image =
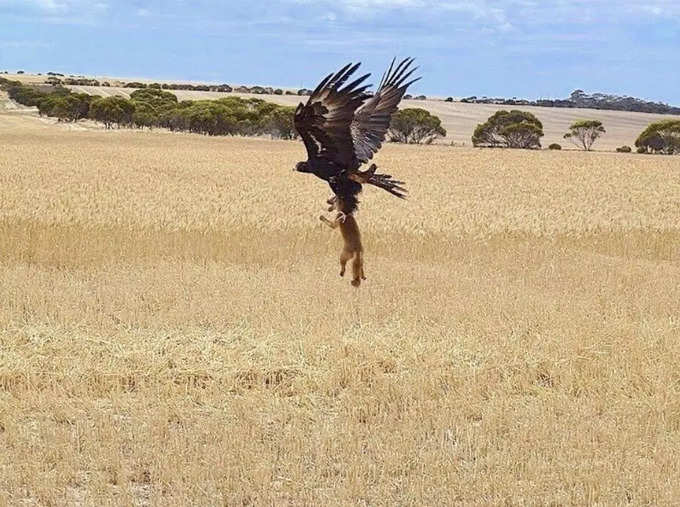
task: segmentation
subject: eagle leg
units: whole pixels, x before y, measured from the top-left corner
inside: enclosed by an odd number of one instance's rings
[[[374,175],[377,168],[376,164],[372,164],[366,171],[357,171],[350,174],[346,177],[356,182],[361,184],[365,184],[369,182],[369,181]]]

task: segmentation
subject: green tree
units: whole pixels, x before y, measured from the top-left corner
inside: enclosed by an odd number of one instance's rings
[[[680,120],[663,120],[651,124],[640,134],[635,143],[639,153],[680,154]]]
[[[270,134],[271,134],[282,139],[295,139],[297,136],[297,131],[295,130],[294,123],[295,107],[288,107],[278,106],[277,108],[270,112],[267,118]]]
[[[600,120],[578,120],[569,127],[569,131],[563,136],[565,139],[569,139],[577,146],[581,147],[586,151],[590,151],[593,144],[600,136],[606,132]]]
[[[52,107],[49,115],[58,118],[58,121],[69,121],[71,118],[71,110],[70,105],[66,97],[56,97],[52,102]]]
[[[146,87],[148,88],[136,90],[130,94],[130,100],[135,104],[135,111],[132,118],[133,124],[141,128],[146,127],[150,128],[162,125],[162,118],[166,112],[173,110],[177,107],[178,101],[176,95],[156,87]]]
[[[532,113],[516,110],[509,111],[499,110],[484,123],[477,125],[472,137],[473,146],[499,147],[532,149],[540,148],[540,138],[544,136],[542,124]]]
[[[437,138],[446,136],[446,131],[441,125],[440,119],[426,110],[421,108],[408,108],[397,111],[392,117],[389,129],[389,134],[392,141],[396,142],[412,144],[429,144]]]
[[[64,94],[60,93],[51,93],[44,96],[37,105],[40,115],[57,117],[61,121],[75,121],[88,116],[90,103],[94,98],[86,94],[74,94],[69,92]]]
[[[132,117],[132,121],[135,126],[142,128],[147,127],[150,129],[159,124],[159,115],[156,109],[151,104],[143,102],[135,102],[135,108]]]
[[[37,106],[39,103],[47,94],[42,92],[33,86],[26,86],[19,82],[8,81],[6,87],[9,98],[23,105],[30,106]]]
[[[90,106],[90,112],[89,116],[94,120],[102,122],[107,128],[111,128],[114,124],[118,126],[128,126],[132,124],[135,105],[132,101],[119,96],[109,96],[111,97],[98,98],[93,101]]]
[[[150,88],[140,89],[136,90],[130,94],[130,99],[141,104],[141,102],[147,103],[155,107],[167,107],[176,105],[178,102],[177,96],[172,93],[156,88],[148,87]]]

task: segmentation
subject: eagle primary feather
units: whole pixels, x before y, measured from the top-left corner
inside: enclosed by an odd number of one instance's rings
[[[404,59],[393,72],[394,59],[388,70],[383,76],[379,87],[375,94],[357,110],[350,127],[356,156],[362,162],[368,162],[381,147],[390,124],[391,116],[398,110],[398,105],[409,86],[421,78],[417,78],[407,82],[406,81],[418,68],[408,69],[414,59]]]

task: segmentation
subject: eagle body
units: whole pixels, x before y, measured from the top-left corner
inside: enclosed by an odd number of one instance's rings
[[[341,168],[330,162],[320,160],[301,162],[295,168],[300,172],[309,172],[328,183],[335,196],[339,198],[340,202],[344,203],[343,209],[337,210],[349,214],[356,211],[358,203],[357,195],[362,191],[362,185],[348,176],[356,171],[360,167],[360,163],[354,164],[348,169]]]

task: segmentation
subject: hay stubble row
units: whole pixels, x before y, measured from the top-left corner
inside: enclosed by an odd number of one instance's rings
[[[358,292],[337,276],[336,258],[340,239],[317,221],[329,188],[290,169],[305,155],[299,143],[133,132],[73,132],[0,116],[0,501],[50,503],[319,504],[588,503],[668,504],[680,496],[680,250],[680,160],[668,157],[387,146],[377,160],[380,167],[407,180],[412,198],[404,203],[371,188],[364,193],[358,219],[365,239],[367,280]]]

